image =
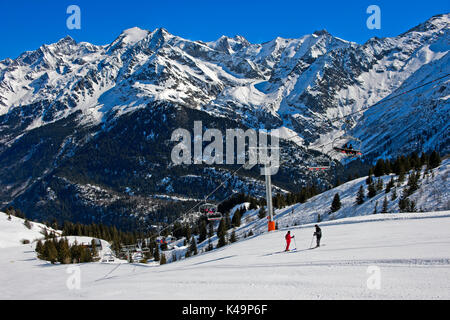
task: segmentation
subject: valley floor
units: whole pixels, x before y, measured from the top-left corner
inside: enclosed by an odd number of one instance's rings
[[[295,236],[296,251],[283,253],[285,229],[262,234],[195,257],[161,266],[154,266],[135,264],[116,264],[96,263],[73,265],[53,265],[36,259],[32,246],[25,245],[0,249],[0,299],[277,299],[450,299],[450,211],[431,213],[399,214],[381,214],[363,217],[348,218],[321,224],[323,233],[322,247],[309,250],[314,224],[289,228]],[[81,285],[80,289],[68,289],[67,282],[73,274],[67,273],[75,266],[79,266]],[[378,267],[380,278],[380,289],[367,288],[375,274],[369,272],[373,266]]]

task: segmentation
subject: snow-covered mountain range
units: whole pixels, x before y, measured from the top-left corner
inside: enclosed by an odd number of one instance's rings
[[[153,198],[154,194],[176,195],[199,198],[217,186],[229,173],[230,168],[214,166],[173,167],[170,161],[170,134],[176,128],[192,129],[194,120],[202,120],[206,127],[219,129],[240,127],[251,128],[280,129],[281,136],[294,142],[286,145],[284,156],[292,166],[284,168],[274,182],[285,189],[312,182],[328,185],[334,180],[331,172],[320,177],[308,175],[304,163],[318,154],[304,148],[328,151],[332,141],[347,133],[363,140],[362,146],[367,158],[388,157],[409,152],[437,149],[446,154],[449,150],[449,102],[448,75],[450,13],[433,17],[407,32],[392,38],[372,38],[362,45],[337,38],[323,30],[295,39],[278,38],[262,44],[253,44],[240,36],[220,38],[214,42],[191,41],[171,34],[161,27],[151,32],[134,27],[124,31],[109,45],[97,45],[75,41],[70,37],[22,54],[18,58],[0,61],[0,194],[2,204],[12,203],[43,218],[53,211],[60,211],[59,219],[73,219],[75,215],[84,222],[121,219],[136,213],[155,213],[152,208],[161,206],[163,200]],[[237,176],[226,188],[228,192],[235,190],[263,194],[264,189],[256,174],[245,173]],[[442,80],[383,103],[383,100],[437,78]],[[348,122],[328,120],[355,113]],[[164,219],[168,212],[160,212],[157,220]],[[366,107],[379,102],[377,106],[364,111]]]

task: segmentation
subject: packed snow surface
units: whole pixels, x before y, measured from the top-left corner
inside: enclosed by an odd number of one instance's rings
[[[8,215],[0,211],[0,249],[12,247],[17,247],[22,245],[22,241],[27,240],[30,242],[43,238],[44,236],[42,232],[46,229],[49,234],[54,231],[58,234],[55,230],[44,225],[40,223],[30,222],[30,229],[24,225],[24,220],[20,218],[13,216],[12,215],[8,221]]]
[[[161,266],[123,263],[119,264],[96,263],[72,265],[53,265],[36,259],[32,244],[0,249],[0,299],[239,299],[450,299],[450,211],[440,212],[383,214],[347,218],[321,223],[323,234],[321,248],[310,249],[314,223],[290,228],[295,237],[291,245],[298,250],[283,253],[285,229],[251,237],[204,254]],[[66,284],[73,271],[67,268],[80,266],[81,288],[69,290]],[[380,288],[369,289],[367,283],[374,274],[369,272],[374,266],[379,268]]]

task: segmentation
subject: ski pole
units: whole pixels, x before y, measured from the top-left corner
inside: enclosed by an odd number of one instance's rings
[[[295,249],[297,249],[297,247],[295,237],[294,238]]]
[[[312,238],[309,248],[311,248],[314,237],[314,236],[313,234]]]

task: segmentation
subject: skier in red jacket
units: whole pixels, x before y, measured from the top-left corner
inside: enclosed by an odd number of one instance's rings
[[[291,239],[295,237],[296,236],[291,236],[290,231],[288,231],[285,237],[286,241],[286,247],[285,251],[289,251],[289,247],[290,245]]]

